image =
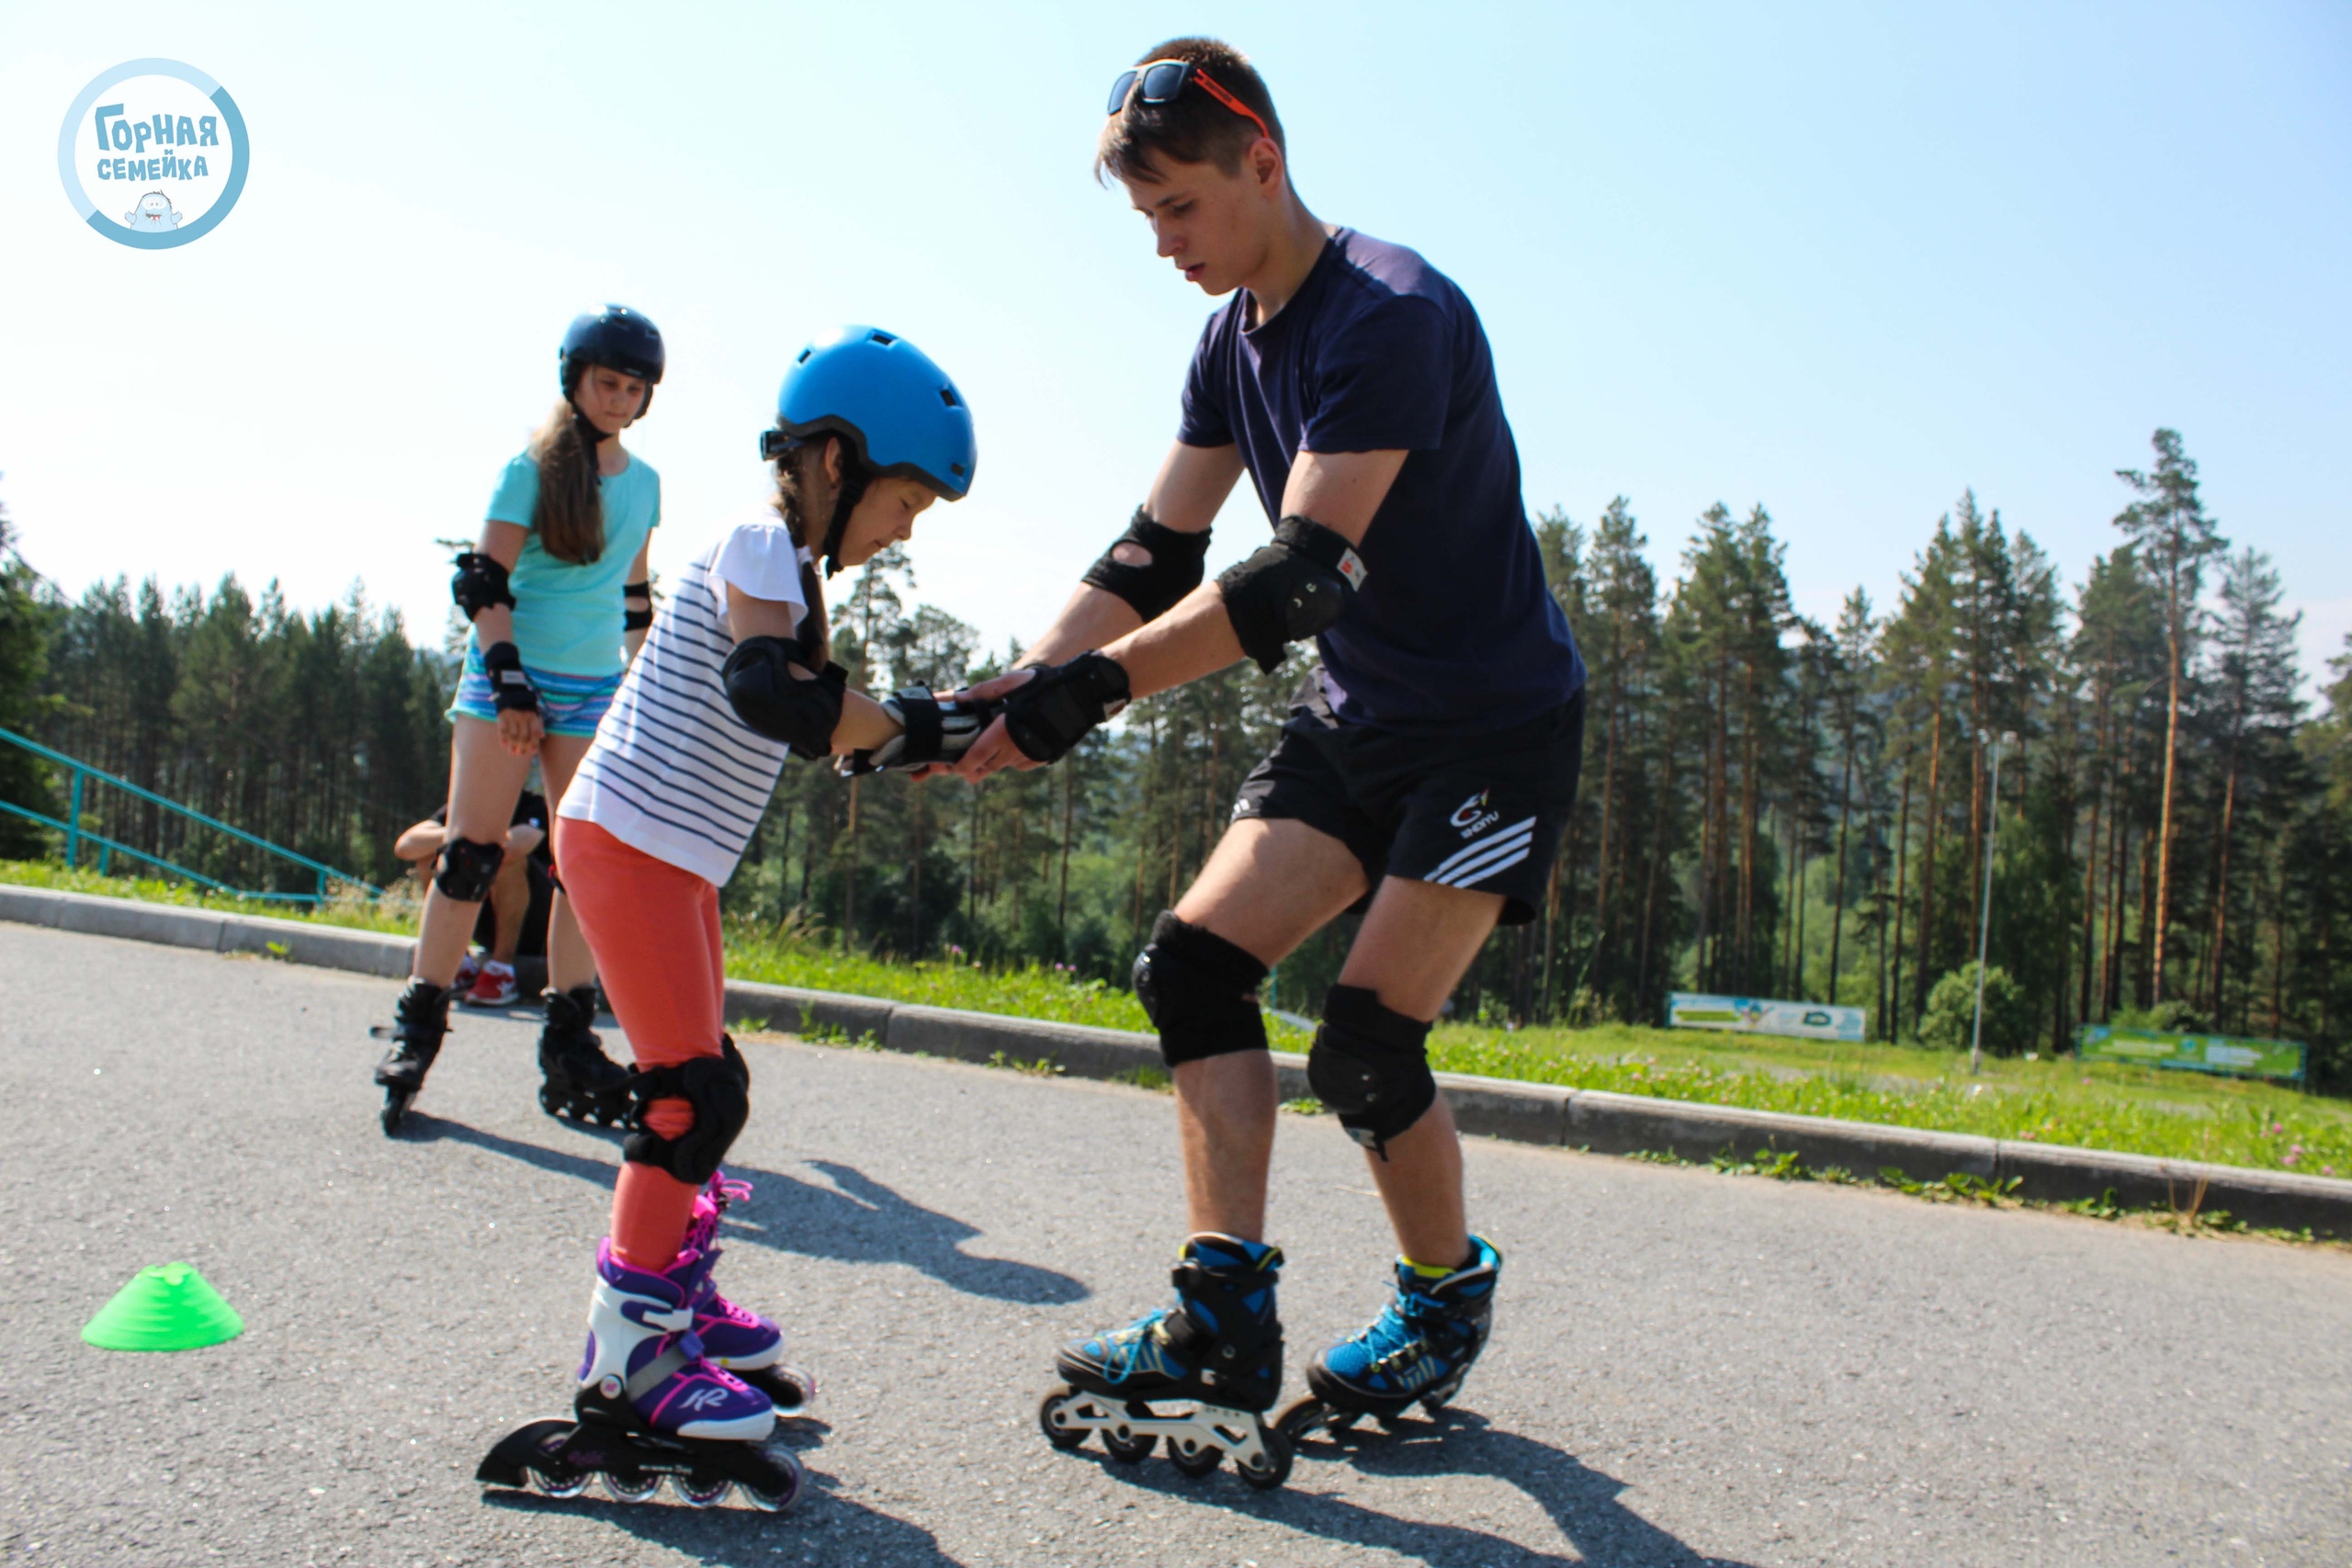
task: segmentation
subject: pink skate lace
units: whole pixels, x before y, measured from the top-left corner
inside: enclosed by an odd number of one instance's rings
[[[749,1182],[729,1178],[719,1170],[695,1197],[684,1247],[715,1262],[722,1250],[715,1244],[720,1218],[728,1206],[748,1200],[752,1190]],[[738,1305],[718,1293],[711,1269],[706,1267],[701,1272],[691,1303],[698,1321],[714,1318],[748,1329],[764,1326],[760,1315]]]

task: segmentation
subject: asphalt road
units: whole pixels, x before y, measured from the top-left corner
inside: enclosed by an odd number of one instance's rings
[[[1046,1447],[1033,1420],[1055,1343],[1157,1303],[1178,1236],[1170,1102],[1148,1091],[775,1041],[752,1045],[754,1116],[729,1167],[757,1188],[731,1220],[721,1278],[730,1294],[778,1314],[825,1384],[813,1418],[790,1428],[813,1485],[796,1515],[484,1495],[471,1471],[504,1430],[565,1410],[616,1145],[537,1111],[529,1022],[462,1019],[405,1137],[380,1136],[366,1025],[389,1016],[391,986],[342,975],[0,924],[0,1055],[12,1116],[0,1145],[0,1560],[29,1563],[1383,1564],[2337,1564],[2352,1562],[2352,1259],[2339,1253],[2169,1235],[1473,1141],[1476,1220],[1508,1253],[1494,1348],[1444,1419],[1306,1451],[1283,1492]],[[1358,1154],[1328,1121],[1284,1121],[1276,1188],[1293,1366],[1377,1308],[1389,1246]],[[243,1338],[197,1353],[126,1356],[86,1348],[78,1328],[141,1265],[192,1260],[244,1315]]]

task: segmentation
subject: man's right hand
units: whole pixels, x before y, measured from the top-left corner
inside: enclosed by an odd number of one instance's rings
[[[1043,765],[1026,757],[1011,740],[1003,715],[999,715],[951,768],[944,767],[921,773],[918,777],[933,776],[933,772],[950,772],[968,782],[978,783],[992,773],[1006,768],[1026,771]],[[1038,671],[1032,666],[986,680],[955,694],[956,699],[999,700],[1030,682]]]

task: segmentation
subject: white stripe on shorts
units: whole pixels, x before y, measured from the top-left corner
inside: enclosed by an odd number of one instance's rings
[[[1450,856],[1429,873],[1424,880],[1440,881],[1469,861],[1484,855],[1504,840],[1531,831],[1536,818],[1532,816],[1516,823],[1494,829]]]

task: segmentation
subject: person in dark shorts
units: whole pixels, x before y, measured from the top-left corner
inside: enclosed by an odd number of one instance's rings
[[[1227,300],[1203,331],[1184,385],[1178,434],[1142,507],[1014,671],[972,689],[1007,710],[955,770],[968,779],[1053,761],[1127,703],[1250,658],[1269,671],[1310,639],[1321,660],[1270,755],[1245,784],[1230,828],[1175,909],[1160,914],[1134,973],[1174,1079],[1190,1218],[1170,1307],[1065,1347],[1040,1421],[1059,1447],[1099,1430],[1115,1456],[1138,1459],[1162,1435],[1180,1467],[1200,1472],[1228,1453],[1253,1484],[1279,1484],[1295,1435],[1451,1398],[1486,1342],[1501,1254],[1467,1227],[1459,1138],[1425,1059],[1428,1030],[1496,924],[1532,920],[1577,786],[1586,672],[1564,615],[1547,590],[1485,332],[1464,292],[1415,252],[1316,219],[1291,187],[1283,133],[1265,85],[1242,55],[1209,39],[1165,42],[1115,77],[1096,167],[1123,188],[1183,278]],[[1312,1358],[1306,1397],[1268,1426],[1282,1378],[1274,1285],[1282,1255],[1265,1240],[1267,1180],[1278,1097],[1256,991],[1272,965],[1343,910],[1365,915],[1315,1038],[1307,1072],[1315,1094],[1363,1148],[1398,1241],[1394,1295],[1371,1326]],[[1211,521],[1245,473],[1274,526],[1273,539],[1211,582],[1202,581]],[[1153,1399],[1195,1402],[1191,1413],[1144,1415]]]
[[[468,951],[450,988],[469,1007],[504,1006],[515,1000],[517,992],[514,961],[518,954],[544,957],[554,886],[547,806],[543,795],[526,787],[518,796],[503,845],[506,854],[478,917],[472,940],[483,952]],[[405,829],[395,842],[394,854],[414,863],[421,879],[430,881],[435,862],[447,839],[446,803],[426,818]]]

